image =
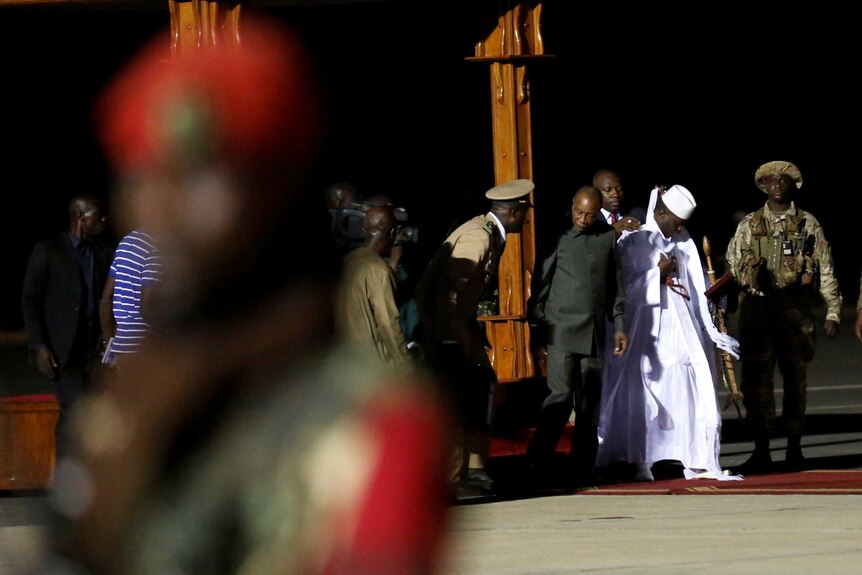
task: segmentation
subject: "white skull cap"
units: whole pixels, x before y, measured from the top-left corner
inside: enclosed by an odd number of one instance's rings
[[[688,220],[696,207],[696,203],[692,195],[687,188],[679,185],[672,185],[661,197],[662,201],[667,208],[675,215],[684,220]]]

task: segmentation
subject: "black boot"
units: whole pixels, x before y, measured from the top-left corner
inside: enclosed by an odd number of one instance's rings
[[[738,469],[738,473],[744,475],[751,475],[769,473],[772,469],[772,461],[769,446],[769,437],[761,437],[756,439],[754,452]]]
[[[785,466],[787,470],[796,471],[804,468],[805,464],[805,460],[802,454],[801,447],[801,434],[789,434],[787,440],[787,447],[785,461]]]

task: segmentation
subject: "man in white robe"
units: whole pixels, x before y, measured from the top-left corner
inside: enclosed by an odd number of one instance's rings
[[[716,376],[715,345],[738,358],[738,342],[730,336],[719,332],[712,322],[706,298],[704,275],[697,247],[683,226],[697,205],[690,192],[682,186],[673,186],[662,194],[658,188],[652,191],[646,222],[639,231],[623,233],[618,243],[622,280],[626,293],[626,316],[630,345],[629,352],[607,366],[604,372],[599,430],[598,468],[621,462],[636,465],[635,480],[653,480],[650,468],[656,461],[671,460],[682,462],[685,477],[730,478],[722,473],[719,462],[721,420],[715,390]]]

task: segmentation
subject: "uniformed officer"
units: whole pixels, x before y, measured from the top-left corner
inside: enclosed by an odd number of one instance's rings
[[[452,478],[462,486],[470,487],[477,486],[485,491],[493,490],[493,482],[483,469],[489,442],[491,402],[496,379],[487,351],[489,344],[477,317],[477,308],[488,283],[496,274],[508,233],[519,232],[522,228],[531,205],[530,196],[535,184],[528,179],[519,179],[493,187],[485,193],[491,203],[490,210],[465,222],[451,233],[437,251],[416,288],[416,297],[419,310],[423,347],[429,365],[436,370],[442,382],[455,401],[463,430],[463,442],[456,448],[456,469]]]
[[[775,429],[774,371],[777,362],[783,381],[784,395],[781,413],[788,439],[786,463],[789,468],[799,468],[804,462],[800,444],[806,403],[807,369],[815,350],[815,330],[812,306],[818,293],[826,304],[825,336],[832,337],[837,333],[842,299],[834,272],[830,246],[818,221],[811,213],[796,207],[792,194],[803,185],[801,172],[793,163],[773,160],[760,166],[755,175],[756,186],[768,196],[765,206],[743,218],[729,244],[726,257],[729,268],[744,291],[740,305],[739,334],[742,364],[741,380],[747,423],[756,440],[754,454],[742,465],[741,473],[767,472],[772,464],[768,442]]]

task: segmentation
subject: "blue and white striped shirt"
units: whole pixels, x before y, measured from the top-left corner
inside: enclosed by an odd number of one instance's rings
[[[151,236],[139,230],[133,230],[121,240],[116,250],[114,260],[110,268],[110,274],[115,280],[112,309],[117,328],[111,350],[118,354],[133,353],[137,351],[150,327],[143,319],[140,312],[142,287],[158,285],[160,268],[159,254]]]

